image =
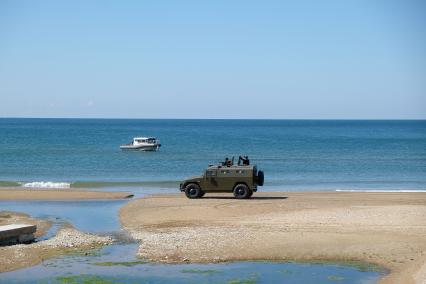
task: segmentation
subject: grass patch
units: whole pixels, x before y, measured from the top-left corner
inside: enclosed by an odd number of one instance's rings
[[[211,274],[218,273],[221,271],[217,270],[209,270],[193,269],[185,269],[181,270],[182,273],[186,273],[203,274]]]
[[[93,265],[100,266],[121,266],[130,267],[142,264],[145,264],[149,262],[145,261],[133,261],[131,262],[99,262],[93,263]]]

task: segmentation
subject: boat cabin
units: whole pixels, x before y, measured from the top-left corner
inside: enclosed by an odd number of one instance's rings
[[[133,140],[133,144],[156,144],[156,142],[157,142],[155,137],[135,137]]]

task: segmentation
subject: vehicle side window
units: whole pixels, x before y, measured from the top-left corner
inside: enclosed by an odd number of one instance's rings
[[[229,175],[230,174],[230,170],[222,170],[221,173],[223,175]]]
[[[206,176],[209,177],[213,177],[217,176],[217,171],[207,170],[206,172]]]

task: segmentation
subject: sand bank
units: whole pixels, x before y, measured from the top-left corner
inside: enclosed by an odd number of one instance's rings
[[[155,261],[178,262],[186,261],[195,262],[207,262],[241,260],[350,261],[357,260],[379,264],[389,269],[391,273],[382,279],[380,283],[425,283],[426,241],[426,193],[354,193],[350,192],[290,193],[257,193],[251,200],[236,200],[227,195],[207,195],[203,198],[192,200],[185,198],[183,194],[154,196],[135,200],[128,203],[120,210],[120,218],[124,227],[131,232],[132,236],[140,241],[139,256]]]
[[[134,197],[132,193],[126,192],[117,192],[95,191],[82,190],[68,189],[0,189],[0,200],[79,200],[114,199],[122,199]]]
[[[26,214],[6,211],[0,211],[0,225],[21,224],[25,224],[36,225],[37,229],[34,235],[35,237],[39,237],[43,235],[51,226],[51,224],[49,221],[40,219],[35,219]]]
[[[39,263],[46,259],[70,252],[74,252],[92,248],[112,243],[112,238],[83,233],[73,228],[68,227],[60,229],[54,238],[29,244],[23,244],[8,246],[0,246],[0,273],[34,265]],[[17,222],[37,225],[36,236],[41,236],[50,225],[48,221],[31,218],[25,214],[4,211],[0,213],[0,225],[9,224]]]

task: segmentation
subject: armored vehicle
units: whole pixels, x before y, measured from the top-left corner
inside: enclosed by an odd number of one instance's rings
[[[249,198],[257,191],[257,186],[262,186],[264,182],[264,172],[257,169],[256,165],[250,165],[250,162],[247,156],[244,157],[240,156],[237,165],[234,165],[234,158],[230,159],[226,158],[224,162],[222,162],[218,165],[209,165],[202,175],[186,179],[180,185],[180,191],[185,193],[188,198],[198,198],[203,197],[205,193],[216,192],[232,192],[236,198],[240,199]]]

